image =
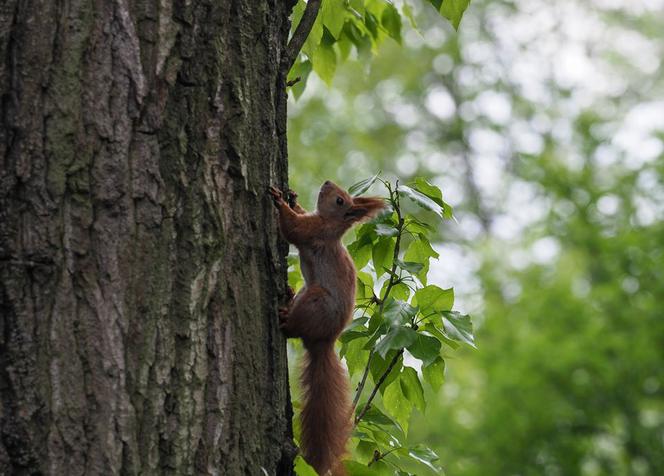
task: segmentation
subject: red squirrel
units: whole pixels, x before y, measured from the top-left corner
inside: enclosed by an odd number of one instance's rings
[[[358,222],[374,217],[385,207],[384,199],[372,197],[353,197],[332,182],[326,180],[319,192],[316,211],[308,214],[295,200],[296,195],[289,191],[288,204],[281,190],[271,187],[270,192],[278,209],[280,229],[285,239],[298,248],[302,273],[306,284],[295,297],[290,289],[288,305],[279,309],[280,327],[287,337],[300,337],[307,352],[301,376],[304,400],[301,416],[301,444],[304,458],[321,475],[340,476],[346,474],[341,461],[352,428],[351,419],[352,411],[346,372],[334,350],[335,341],[352,318],[355,303],[356,271],[352,259],[340,241],[345,232]]]

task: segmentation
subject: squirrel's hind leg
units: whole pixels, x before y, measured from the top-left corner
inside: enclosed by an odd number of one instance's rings
[[[299,337],[306,341],[316,341],[334,339],[337,335],[336,328],[331,310],[331,295],[324,288],[315,285],[307,287],[297,294],[287,314],[282,317],[280,312],[280,327],[288,337]]]

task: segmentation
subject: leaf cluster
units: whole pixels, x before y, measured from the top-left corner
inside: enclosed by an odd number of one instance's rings
[[[399,10],[392,0],[323,0],[320,11],[297,60],[289,73],[288,80],[295,98],[299,98],[303,91],[308,77],[312,70],[329,85],[333,79],[338,63],[346,60],[354,52],[361,61],[366,60],[378,51],[378,47],[389,37],[401,45],[403,17],[409,20],[412,26],[416,27],[411,7],[405,0]],[[428,8],[433,7],[441,15],[446,18],[457,28],[470,0],[427,0]],[[292,14],[292,27],[296,28],[307,6],[305,0],[298,0]]]

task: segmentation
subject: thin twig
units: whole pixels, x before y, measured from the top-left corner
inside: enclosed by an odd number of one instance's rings
[[[395,451],[397,451],[402,449],[404,448],[400,446],[395,448],[394,448],[384,453],[380,453],[380,451],[376,450],[374,450],[374,454],[372,459],[367,466],[370,466],[375,462],[379,461]]]
[[[379,380],[376,384],[366,403],[359,414],[357,416],[355,420],[355,424],[356,426],[366,413],[370,407],[371,403],[381,386],[396,364],[403,353],[405,349],[401,348],[393,358],[385,372],[381,376]]]
[[[352,406],[354,411],[356,407],[362,392],[366,383],[367,378],[370,366],[370,364],[374,354],[373,348],[370,352],[362,377],[356,391],[356,394],[354,398]]]
[[[281,63],[281,67],[284,74],[288,74],[313,27],[321,5],[321,0],[309,0],[306,6],[301,19],[288,44],[283,58]]]

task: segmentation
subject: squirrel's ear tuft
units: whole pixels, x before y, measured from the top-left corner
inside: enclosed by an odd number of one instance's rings
[[[355,197],[352,205],[345,214],[345,218],[354,222],[373,218],[379,214],[386,206],[385,202],[382,198],[374,197]]]

